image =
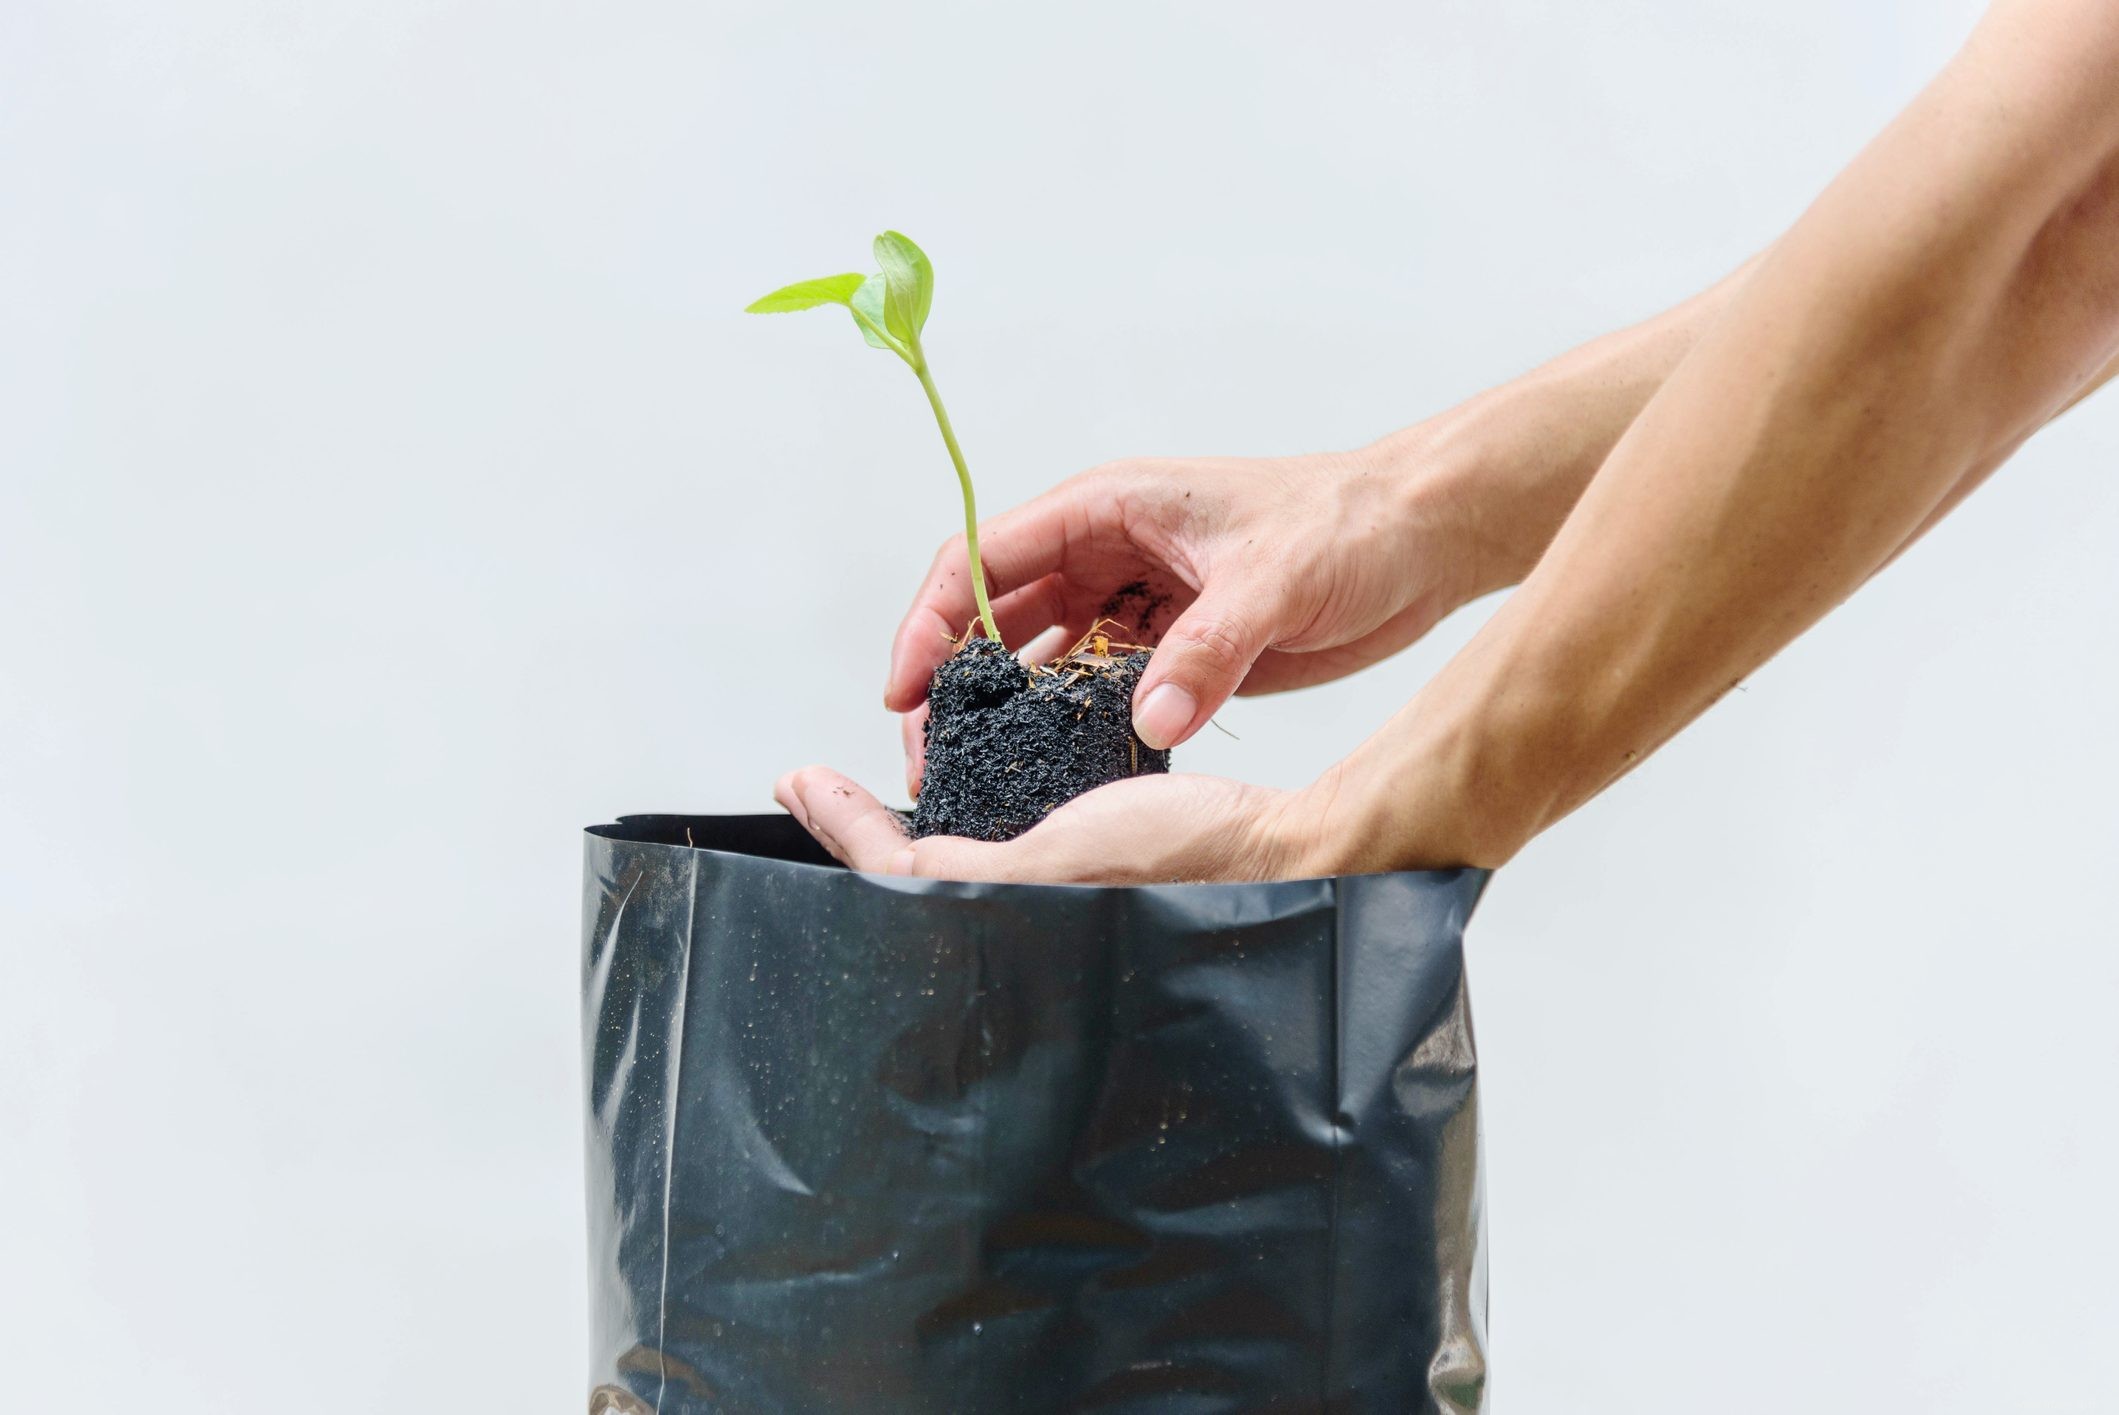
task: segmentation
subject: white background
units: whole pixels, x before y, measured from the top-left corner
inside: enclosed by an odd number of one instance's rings
[[[746,320],[739,306],[780,281],[864,265],[869,235],[899,225],[929,247],[941,277],[928,343],[990,510],[1125,453],[1284,453],[1359,444],[1702,286],[1774,235],[1963,38],[1973,5],[1675,0],[1312,5],[184,4],[9,0],[0,15],[0,1365],[10,1409],[339,1412],[576,1409],[585,1345],[575,997],[580,826],[624,811],[764,809],[775,772],[814,759],[892,785],[897,737],[877,705],[889,631],[955,509],[953,484],[912,380],[832,316]],[[2110,1410],[2119,1251],[2118,809],[2119,394],[2042,435],[1953,521],[1626,784],[1554,831],[1495,881],[1472,940],[1490,1127],[1495,1395],[1504,1411]],[[1468,635],[1481,607],[1398,661],[1332,689],[1234,706],[1182,763],[1293,786],[1357,741]]]

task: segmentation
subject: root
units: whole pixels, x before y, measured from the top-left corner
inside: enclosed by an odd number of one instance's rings
[[[1052,661],[1054,668],[1079,664],[1091,669],[1109,667],[1121,656],[1137,652],[1148,652],[1151,646],[1117,640],[1107,631],[1124,628],[1119,621],[1106,617],[1097,620],[1068,651]]]

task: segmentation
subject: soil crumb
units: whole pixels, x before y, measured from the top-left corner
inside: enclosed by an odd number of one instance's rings
[[[1027,668],[997,642],[975,636],[937,669],[930,683],[923,783],[911,818],[914,835],[959,835],[993,842],[1011,839],[1031,828],[1052,810],[1086,791],[1130,776],[1168,772],[1170,754],[1141,744],[1131,726],[1131,697],[1148,660],[1147,652],[1065,659],[1043,668]]]

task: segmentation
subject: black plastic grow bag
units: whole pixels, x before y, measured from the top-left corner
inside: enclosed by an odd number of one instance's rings
[[[1460,936],[1486,877],[1476,870],[1262,884],[1095,888],[984,885],[859,875],[835,867],[788,817],[639,816],[588,831],[584,955],[592,1333],[591,1412],[1477,1411],[1483,1408],[1485,1281],[1476,1069]]]

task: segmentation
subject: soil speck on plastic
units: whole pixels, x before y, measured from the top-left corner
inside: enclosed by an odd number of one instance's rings
[[[1027,669],[999,644],[975,636],[937,669],[930,684],[923,781],[911,822],[915,836],[955,835],[990,841],[1013,839],[1039,822],[1051,810],[1089,790],[1129,776],[1168,772],[1170,754],[1141,744],[1131,726],[1131,696],[1149,655],[1136,651],[1094,665],[1059,661],[1054,671]]]

